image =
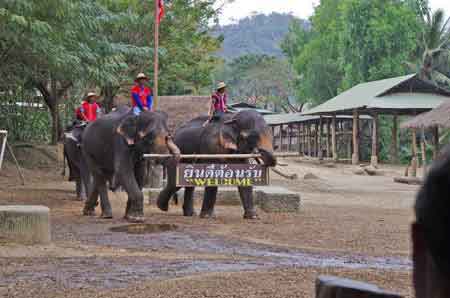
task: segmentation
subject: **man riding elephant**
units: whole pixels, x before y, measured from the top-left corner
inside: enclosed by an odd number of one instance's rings
[[[86,201],[83,213],[85,215],[94,215],[98,197],[100,196],[101,209],[103,218],[112,218],[112,211],[107,192],[107,181],[111,181],[113,175],[128,194],[128,199],[125,214],[126,219],[133,222],[143,222],[143,196],[142,191],[145,169],[143,154],[158,153],[166,153],[170,152],[175,155],[179,155],[179,149],[172,141],[167,126],[167,115],[162,112],[143,111],[139,116],[134,116],[133,109],[122,107],[90,124],[86,128],[83,134],[82,146],[83,154],[93,179],[92,187],[90,188],[88,200]]]
[[[261,154],[263,162],[268,166],[275,166],[276,160],[273,155],[272,138],[271,131],[262,116],[258,113],[254,111],[243,111],[233,115],[225,115],[218,121],[214,121],[205,126],[204,123],[207,117],[200,117],[190,121],[176,131],[174,141],[183,154],[218,154],[239,153],[243,154],[257,152]],[[168,163],[168,182],[166,186],[159,195],[157,202],[158,207],[164,211],[168,211],[168,204],[170,199],[180,188],[175,186],[176,172],[176,165],[172,163]],[[253,191],[252,187],[244,187],[242,186],[238,188],[241,200],[244,210],[244,219],[256,219],[257,216],[253,200]],[[213,217],[218,187],[206,187],[200,217]],[[194,187],[186,187],[183,208],[183,214],[186,216],[194,216],[193,199]],[[224,162],[228,163],[245,162],[249,161],[236,159],[237,160],[215,161],[208,160],[208,162]]]

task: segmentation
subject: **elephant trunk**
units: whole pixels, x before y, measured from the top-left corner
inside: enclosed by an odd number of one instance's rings
[[[265,165],[272,167],[276,166],[277,162],[276,158],[273,153],[273,146],[272,137],[270,133],[266,133],[260,137],[260,139],[257,145],[257,149],[258,151],[261,155]]]
[[[181,154],[181,152],[177,145],[174,143],[171,137],[167,137],[166,142],[168,148],[171,154],[177,157]]]

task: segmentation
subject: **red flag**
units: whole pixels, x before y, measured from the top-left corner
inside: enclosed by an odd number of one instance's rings
[[[158,0],[159,11],[158,18],[158,22],[159,24],[161,20],[164,16],[165,11],[164,10],[164,4],[163,0]]]

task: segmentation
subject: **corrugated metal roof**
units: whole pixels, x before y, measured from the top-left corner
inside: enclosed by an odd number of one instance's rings
[[[287,113],[283,114],[265,115],[264,118],[266,122],[269,126],[273,126],[285,124],[301,123],[306,122],[312,121],[316,121],[320,120],[320,116],[314,115],[303,115],[300,113]],[[352,116],[337,116],[336,119],[352,119]],[[361,115],[359,119],[372,119],[372,117],[365,115]],[[325,116],[322,118],[331,118]]]
[[[427,93],[395,93],[380,97],[375,97],[367,107],[369,109],[375,109],[379,108],[386,109],[412,109],[423,110],[432,109],[438,107],[443,101],[450,100],[450,97],[443,96],[443,95]]]
[[[356,109],[363,109],[396,110],[428,110],[434,108],[447,99],[450,99],[450,96],[446,96],[444,91],[436,89],[436,93],[426,93],[418,91],[406,92],[402,90],[398,93],[391,93],[397,91],[393,89],[401,84],[413,79],[417,82],[417,74],[413,74],[404,76],[360,84],[342,93],[330,100],[314,108],[303,113],[304,115],[323,114],[350,112]],[[421,80],[421,84],[430,84]]]
[[[245,107],[238,108],[234,107],[230,107],[228,110],[231,112],[239,112],[247,110],[253,110],[263,115],[274,114],[276,113],[274,112],[269,110],[257,108],[243,108]]]

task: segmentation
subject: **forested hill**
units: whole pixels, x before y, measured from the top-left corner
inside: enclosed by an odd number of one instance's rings
[[[287,34],[290,22],[295,19],[307,26],[307,22],[288,14],[273,13],[269,15],[260,14],[241,19],[238,23],[219,27],[214,30],[214,35],[221,35],[224,37],[223,48],[218,54],[225,59],[232,59],[247,54],[265,54],[271,56],[282,56],[280,44],[285,35]]]

